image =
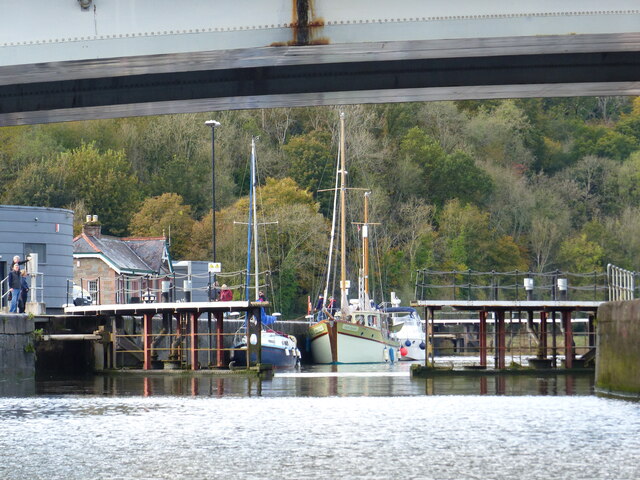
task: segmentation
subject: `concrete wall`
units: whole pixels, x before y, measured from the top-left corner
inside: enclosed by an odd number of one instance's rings
[[[13,256],[18,254],[23,260],[29,252],[29,244],[42,245],[46,253],[46,258],[39,258],[39,271],[44,274],[44,283],[43,300],[46,305],[47,309],[59,309],[66,301],[66,282],[73,277],[72,249],[73,229],[73,211],[54,208],[23,206],[0,205],[0,272],[3,278],[8,274]]]
[[[596,388],[604,392],[640,396],[640,299],[631,301],[609,302],[599,306],[597,316]]]
[[[35,373],[35,348],[33,336],[34,326],[34,320],[26,315],[0,315],[0,378],[27,377],[33,377]]]

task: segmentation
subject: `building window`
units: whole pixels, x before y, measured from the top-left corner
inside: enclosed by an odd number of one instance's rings
[[[91,280],[89,281],[88,282],[88,291],[91,296],[92,302],[94,304],[99,304],[98,300],[99,296],[99,284],[98,280]]]
[[[24,258],[26,258],[28,254],[34,253],[38,255],[38,264],[47,264],[46,251],[46,244],[34,243],[24,243]]]

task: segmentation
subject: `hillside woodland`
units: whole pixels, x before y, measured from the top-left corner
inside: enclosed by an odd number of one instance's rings
[[[246,226],[236,222],[247,222],[251,137],[258,137],[258,211],[264,268],[272,272],[274,300],[285,315],[305,313],[307,295],[317,296],[328,247],[339,136],[339,111],[346,113],[348,179],[350,211],[349,233],[356,238],[362,217],[362,188],[371,190],[372,273],[384,291],[394,290],[407,300],[412,298],[417,269],[544,272],[554,269],[575,272],[602,271],[608,262],[632,270],[640,270],[640,98],[610,97],[446,102],[219,112],[0,128],[0,201],[5,204],[59,207],[75,210],[75,232],[79,233],[85,214],[98,215],[105,235],[167,235],[174,260],[212,260],[211,131],[203,122],[211,117],[219,121],[215,152],[217,256],[225,271],[243,270],[246,260]],[[350,251],[354,265],[360,256]]]

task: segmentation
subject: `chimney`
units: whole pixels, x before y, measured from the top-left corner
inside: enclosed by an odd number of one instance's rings
[[[101,238],[101,225],[98,221],[98,215],[87,215],[85,224],[83,226],[83,233],[88,236],[92,236],[97,238]]]

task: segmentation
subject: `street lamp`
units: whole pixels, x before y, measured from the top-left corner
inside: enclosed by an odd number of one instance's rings
[[[204,125],[211,127],[212,137],[212,167],[211,171],[212,175],[212,244],[213,262],[216,263],[216,231],[215,220],[216,216],[215,189],[215,128],[221,125],[218,121],[214,120],[207,120]]]
[[[212,151],[212,167],[211,171],[212,185],[212,248],[213,262],[216,263],[216,216],[215,187],[215,129],[221,125],[217,120],[208,120],[204,123],[211,128],[212,135],[211,139]],[[211,311],[208,312],[209,354],[209,365],[212,365],[213,342],[212,333],[212,316]],[[209,277],[209,301],[215,300],[212,296],[213,290],[212,286],[215,281],[215,273],[213,273],[213,278]],[[220,350],[218,350],[218,365],[220,365]],[[221,338],[218,334],[218,345],[221,345]],[[221,328],[219,322],[217,322],[217,328]]]

